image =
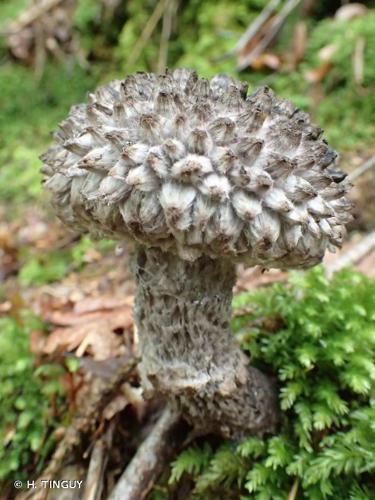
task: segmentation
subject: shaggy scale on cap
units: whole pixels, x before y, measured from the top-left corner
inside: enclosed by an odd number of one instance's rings
[[[210,80],[199,78],[194,71],[179,69],[162,75],[139,73],[99,88],[89,96],[89,103],[74,106],[56,134],[57,143],[42,156],[46,188],[52,193],[52,202],[60,218],[73,228],[99,236],[121,239],[131,238],[145,245],[177,253],[181,258],[192,261],[204,254],[213,258],[231,256],[244,261],[249,265],[259,264],[268,267],[308,267],[320,262],[327,248],[340,247],[344,233],[344,226],[350,219],[351,203],[344,197],[350,186],[342,172],[330,170],[336,156],[321,136],[322,130],[311,123],[307,114],[300,111],[289,102],[277,99],[269,88],[264,87],[247,97],[247,84],[220,74]]]

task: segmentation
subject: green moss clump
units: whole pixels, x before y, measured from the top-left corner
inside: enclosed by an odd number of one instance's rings
[[[172,465],[170,484],[177,484],[183,476],[192,479],[195,485],[191,498],[212,499],[216,498],[270,500],[285,500],[293,487],[297,488],[297,499],[319,500],[330,499],[370,499],[375,486],[375,408],[374,404],[375,384],[375,281],[350,271],[342,271],[329,283],[320,267],[306,274],[294,273],[288,285],[278,284],[269,289],[241,295],[234,299],[234,308],[251,307],[254,312],[236,318],[233,322],[234,329],[245,350],[249,352],[253,364],[277,378],[282,412],[280,427],[277,434],[266,439],[250,438],[237,445],[223,442],[219,447],[206,444],[189,448],[181,453]]]
[[[23,480],[30,479],[32,474],[40,473],[46,460],[54,445],[53,429],[60,425],[57,418],[53,416],[50,404],[51,397],[55,400],[56,405],[63,407],[63,389],[58,379],[64,372],[63,367],[55,364],[43,364],[36,368],[34,358],[29,349],[29,336],[32,330],[44,328],[41,322],[31,314],[22,312],[17,318],[0,318],[0,398],[1,402],[0,413],[0,490],[7,488],[13,479]]]
[[[72,104],[79,102],[85,99],[86,92],[93,89],[96,85],[98,79],[95,73],[95,66],[92,72],[88,73],[79,67],[69,68],[53,64],[47,65],[42,81],[38,82],[28,68],[8,62],[1,67],[0,92],[0,165],[0,199],[4,202],[12,201],[14,206],[19,202],[38,199],[41,192],[41,178],[39,174],[40,165],[39,156],[45,149],[51,140],[52,131],[56,129],[58,122],[64,118]]]

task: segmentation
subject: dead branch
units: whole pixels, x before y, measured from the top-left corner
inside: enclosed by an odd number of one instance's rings
[[[375,166],[375,156],[372,156],[350,174],[348,175],[348,179],[352,182],[358,178],[363,175],[368,171]]]
[[[182,432],[178,432],[181,421],[180,416],[175,410],[167,407],[157,422],[149,435],[138,449],[134,457],[120,478],[117,484],[111,494],[108,500],[141,500],[145,499],[151,488],[167,462],[173,456],[184,437]]]
[[[353,265],[357,263],[365,257],[370,252],[375,249],[375,230],[374,230],[368,234],[361,239],[358,243],[351,247],[348,251],[344,252],[327,267],[327,273],[330,278],[334,273],[348,266]]]
[[[261,40],[257,46],[243,59],[237,69],[239,71],[244,69],[250,65],[261,55],[274,39],[276,37],[285,21],[290,13],[297,7],[301,0],[287,0],[280,12],[273,19],[269,29],[267,33]]]

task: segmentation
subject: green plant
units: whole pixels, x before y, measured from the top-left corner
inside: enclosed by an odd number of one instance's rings
[[[225,443],[216,449],[195,447],[182,452],[172,465],[170,484],[176,484],[185,473],[195,480],[194,498],[217,498],[218,491],[227,498],[246,498],[260,500],[284,500],[294,486],[298,499],[320,500],[328,498],[370,500],[374,485],[373,475],[375,468],[375,409],[374,405],[375,375],[375,282],[357,273],[347,270],[335,275],[330,283],[320,267],[306,274],[298,273],[293,274],[288,285],[278,284],[269,289],[240,295],[234,299],[234,308],[251,307],[253,312],[234,319],[233,326],[245,350],[249,352],[253,364],[272,373],[278,379],[281,411],[281,424],[277,435],[263,439],[252,437],[235,446]]]
[[[55,400],[57,407],[61,406],[63,398],[63,389],[58,379],[64,371],[62,366],[54,364],[42,364],[36,367],[34,358],[29,349],[29,335],[32,330],[44,327],[40,321],[29,313],[22,312],[15,318],[10,317],[0,319],[0,398],[1,402],[0,413],[0,485],[6,486],[7,482],[15,478],[23,480],[30,477],[30,473],[34,474],[40,472],[46,459],[54,444],[52,431],[58,424],[58,419],[53,414],[51,407],[51,398]]]

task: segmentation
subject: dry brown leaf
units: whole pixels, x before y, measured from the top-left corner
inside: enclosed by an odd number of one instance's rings
[[[66,328],[58,328],[49,335],[44,345],[43,352],[50,355],[67,351],[69,352],[76,351],[77,358],[83,356],[86,352],[92,355],[95,360],[103,360],[112,357],[116,357],[125,354],[126,347],[121,336],[115,332],[119,330],[129,330],[132,324],[132,312],[130,307],[112,311],[89,313],[85,315],[76,315],[69,313],[65,313],[65,318],[58,318],[64,320],[63,324],[71,325]],[[64,313],[60,313],[56,310],[55,315],[59,314],[64,316]]]
[[[306,71],[305,70],[304,76],[306,80],[307,81],[314,84],[317,84],[323,81],[327,74],[329,73],[333,66],[332,62],[326,61],[328,62],[323,62],[318,68]]]
[[[86,352],[91,355],[95,360],[104,360],[108,358],[123,355],[125,347],[123,345],[121,336],[113,332],[113,324],[105,321],[96,321],[73,327],[55,329],[48,337],[44,346],[43,353],[49,355],[56,354],[68,351],[69,352],[75,351],[77,357],[83,356]]]
[[[42,331],[40,330],[35,330],[30,333],[29,347],[30,351],[34,354],[39,354],[43,352],[44,347],[46,339],[46,338]]]
[[[270,53],[264,53],[259,56],[251,63],[251,67],[256,70],[258,71],[267,68],[274,70],[275,70],[279,69],[281,65],[281,61],[278,55]]]
[[[97,321],[103,321],[110,320],[114,323],[119,325],[114,328],[122,328],[126,330],[130,328],[133,322],[132,315],[132,308],[129,306],[124,306],[117,309],[106,311],[95,311],[84,314],[78,314],[74,312],[52,311],[45,315],[45,319],[54,325],[63,326],[72,326],[90,323]]]
[[[95,360],[102,360],[124,354],[124,348],[121,337],[112,332],[108,332],[104,333],[101,328],[93,328],[83,339],[75,353],[77,357],[82,357],[86,352],[92,355]]]
[[[133,307],[134,297],[132,296],[125,297],[107,296],[100,296],[98,297],[88,297],[81,300],[74,305],[74,312],[77,314],[89,313],[94,311],[114,309],[128,306]]]

